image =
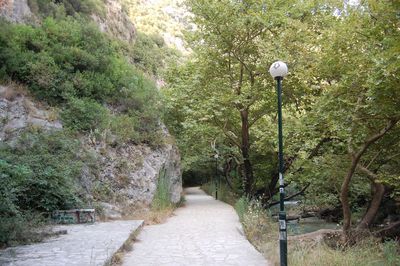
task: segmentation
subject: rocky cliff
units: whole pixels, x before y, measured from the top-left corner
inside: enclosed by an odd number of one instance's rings
[[[13,22],[17,22],[19,23],[28,21],[29,19],[32,15],[31,11],[28,5],[28,0],[0,0],[0,16],[5,18],[5,19]]]
[[[120,39],[127,41],[131,43],[134,42],[136,35],[136,29],[134,25],[131,21],[127,13],[125,13],[120,2],[115,0],[105,0],[105,16],[100,16],[97,14],[92,14],[91,16],[94,21],[98,24],[101,31],[110,33]]]
[[[166,144],[156,148],[152,148],[144,144],[136,145],[132,143],[118,144],[108,137],[101,137],[108,132],[82,134],[79,138],[83,152],[89,153],[93,156],[96,166],[84,165],[82,172],[80,183],[87,195],[88,202],[103,208],[107,217],[118,218],[122,215],[137,209],[145,209],[150,206],[156,191],[159,178],[164,176],[168,181],[171,202],[177,203],[181,197],[182,187],[179,152],[166,129],[160,124],[163,129]],[[63,125],[59,117],[59,109],[37,101],[34,97],[29,96],[27,89],[20,85],[12,83],[7,85],[0,86],[0,142],[11,144],[25,131],[33,128],[51,132],[57,130],[64,130]],[[89,17],[97,23],[103,32],[107,32],[118,38],[128,42],[135,42],[136,30],[134,25],[124,11],[119,0],[105,0],[104,4],[105,10],[104,14],[93,14]],[[32,21],[37,21],[37,14],[31,11],[27,0],[0,0],[0,16],[11,22],[26,23]]]
[[[170,198],[172,202],[177,203],[181,199],[182,186],[179,151],[172,142],[155,149],[145,145],[124,144],[116,145],[111,141],[93,134],[81,136],[80,142],[84,151],[92,154],[97,166],[95,171],[88,165],[84,165],[80,182],[86,192],[90,202],[94,204],[99,203],[103,208],[106,216],[110,218],[117,218],[136,210],[146,209],[150,206],[157,188],[158,180],[161,176],[167,178],[169,184]],[[23,131],[34,128],[50,131],[64,129],[58,117],[56,110],[34,100],[21,85],[11,84],[6,86],[0,86],[0,141],[12,144]],[[164,138],[171,139],[167,130],[163,126]],[[105,193],[99,195],[99,184],[101,189]]]

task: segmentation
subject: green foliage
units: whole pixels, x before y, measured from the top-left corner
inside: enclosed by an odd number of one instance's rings
[[[136,117],[123,114],[124,115],[115,116],[111,118],[110,124],[110,128],[113,133],[117,136],[118,140],[122,143],[130,141],[139,142],[140,142],[140,136],[138,131],[137,130],[139,126],[138,127],[138,122]]]
[[[144,142],[156,146],[161,144],[159,130],[159,119],[161,115],[160,100],[159,94],[154,83],[139,70],[129,63],[122,51],[123,44],[108,37],[99,31],[96,25],[80,18],[64,17],[59,19],[48,18],[44,20],[41,26],[13,25],[1,21],[0,40],[0,60],[5,63],[2,67],[2,72],[13,80],[26,84],[36,97],[52,104],[63,107],[62,117],[67,128],[85,132],[95,129],[103,129],[110,124],[108,111],[104,106],[113,106],[117,110],[112,126],[124,142],[129,140],[139,143]],[[157,70],[156,66],[150,70],[152,64],[162,61],[160,52],[156,58],[145,62],[140,67],[154,74]],[[152,52],[147,47],[143,47],[140,57],[148,57]],[[132,121],[133,125],[126,125]],[[127,129],[121,128],[118,123]]]
[[[242,221],[243,221],[244,217],[248,210],[249,206],[249,201],[247,197],[242,197],[238,199],[234,207],[239,217],[239,220]]]
[[[11,146],[3,143],[0,148],[2,184],[3,195],[2,204],[6,203],[6,206],[1,206],[2,214],[14,214],[24,210],[39,211],[51,211],[58,208],[62,209],[76,207],[81,204],[80,193],[76,183],[81,173],[82,163],[78,156],[79,143],[71,138],[60,132],[51,133],[31,132],[26,132],[18,141],[15,145]]]
[[[43,235],[32,230],[34,228],[41,228],[44,224],[44,220],[42,216],[38,214],[33,214],[28,212],[26,213],[19,213],[15,215],[11,216],[2,216],[0,226],[0,247],[10,246],[20,244],[28,244],[34,242],[39,242],[43,239]]]
[[[98,14],[102,15],[105,11],[104,5],[101,0],[60,0],[62,1],[56,0],[28,0],[28,4],[33,13],[37,15],[45,17],[50,16],[55,14],[60,7],[62,7],[67,15],[73,16],[74,15],[81,14],[85,15]]]
[[[266,70],[277,59],[288,62],[289,74],[283,81],[283,122],[285,163],[286,167],[285,180],[291,182],[287,189],[290,195],[311,182],[306,192],[307,203],[316,208],[336,207],[342,203],[339,199],[343,182],[349,172],[351,163],[357,153],[367,141],[380,132],[389,129],[379,140],[367,146],[350,179],[349,196],[352,212],[366,211],[371,198],[370,182],[383,183],[391,194],[384,197],[396,198],[399,193],[398,180],[400,165],[398,153],[400,136],[399,58],[398,10],[400,5],[392,1],[367,1],[350,4],[333,1],[288,1],[284,3],[273,1],[225,1],[191,0],[188,4],[198,30],[189,33],[193,55],[185,64],[171,68],[167,76],[169,88],[165,93],[167,100],[167,111],[166,120],[171,131],[176,134],[183,156],[185,171],[196,172],[217,150],[221,158],[219,167],[229,174],[236,193],[241,191],[244,162],[243,155],[238,152],[243,146],[243,112],[248,111],[249,119],[249,157],[255,177],[253,191],[265,196],[277,191],[277,183],[272,182],[277,175],[277,132],[275,83]],[[360,170],[360,166],[368,166],[372,176]],[[388,129],[390,122],[396,125]]]
[[[0,230],[4,231],[1,235],[1,244],[10,244],[10,242],[19,240],[23,242],[27,241],[31,234],[25,233],[33,228],[23,229],[25,222],[34,224],[38,217],[35,212],[50,212],[56,209],[66,209],[80,207],[85,199],[79,186],[78,181],[81,174],[82,160],[78,157],[79,143],[75,140],[61,132],[48,133],[31,131],[23,134],[12,146],[2,143],[0,147],[0,215],[2,221]]]
[[[67,107],[61,114],[62,119],[65,126],[71,129],[80,131],[85,132],[96,129],[103,129],[106,125],[109,119],[108,110],[100,104],[93,100],[81,98],[81,99],[74,98],[69,101]]]
[[[394,240],[388,240],[390,241],[385,241],[383,244],[383,254],[385,259],[389,266],[393,266],[398,265],[400,264],[400,259],[399,254],[400,256],[400,248],[398,243]]]
[[[138,65],[143,71],[148,71],[152,74],[155,75],[159,73],[159,69],[163,66],[163,50],[161,49],[164,45],[164,41],[161,37],[157,35],[149,36],[140,32],[139,32],[133,48],[133,57],[134,63]]]
[[[171,202],[170,197],[170,186],[168,177],[165,176],[165,170],[161,168],[160,173],[158,179],[156,192],[155,192],[151,206],[152,210],[155,211],[160,211],[171,208],[175,205]]]

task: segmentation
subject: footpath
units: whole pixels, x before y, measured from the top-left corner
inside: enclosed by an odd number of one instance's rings
[[[0,265],[25,266],[70,266],[68,265],[91,266],[104,265],[129,237],[133,233],[141,227],[144,221],[115,221],[110,222],[80,225],[57,226],[54,230],[67,230],[67,234],[49,239],[42,243],[8,248],[4,250],[0,250]]]
[[[269,264],[257,250],[248,242],[243,233],[242,228],[235,210],[229,205],[214,199],[206,194],[198,188],[186,188],[185,202],[184,206],[176,210],[173,216],[163,224],[147,226],[143,228],[133,245],[133,250],[125,255],[123,266],[159,266],[163,265],[178,266],[188,265],[193,266],[228,266],[232,265],[243,266],[264,266]]]

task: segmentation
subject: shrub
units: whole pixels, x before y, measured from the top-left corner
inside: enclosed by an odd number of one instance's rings
[[[170,186],[169,181],[165,175],[165,169],[161,169],[160,172],[158,180],[157,187],[152,203],[152,210],[159,211],[166,209],[170,209],[175,205],[171,202],[170,197]]]
[[[138,142],[140,141],[140,137],[138,132],[137,131],[138,124],[138,120],[136,117],[127,115],[125,114],[121,114],[123,115],[112,116],[110,119],[110,126],[112,133],[116,135],[119,142]]]
[[[109,117],[107,109],[100,104],[92,100],[88,99],[80,99],[74,98],[69,101],[66,109],[62,110],[61,117],[66,127],[75,130],[86,132],[93,130],[97,128],[104,128],[108,121]]]
[[[29,225],[39,224],[40,218],[37,213],[50,212],[57,209],[66,209],[80,207],[85,198],[78,183],[83,163],[78,156],[79,143],[75,140],[61,132],[55,132],[51,133],[30,131],[25,133],[11,146],[4,143],[0,144],[0,237],[0,245],[9,244],[14,241],[24,242],[37,239],[31,234],[27,234],[33,229]]]
[[[84,131],[103,126],[107,116],[106,111],[101,105],[115,106],[118,113],[124,115],[116,120],[126,125],[130,119],[135,126],[130,125],[128,132],[117,132],[122,139],[132,139],[136,142],[143,142],[155,146],[162,145],[162,137],[158,130],[161,113],[159,93],[154,82],[129,62],[121,50],[124,45],[120,42],[111,39],[99,31],[96,25],[81,18],[64,17],[60,19],[46,18],[41,26],[15,25],[0,21],[0,61],[5,62],[1,67],[1,75],[3,79],[8,77],[21,83],[26,84],[36,97],[54,105],[66,107],[63,113],[63,119],[68,128]],[[162,61],[159,54],[156,58],[151,59],[142,69],[154,73],[153,64],[158,64]],[[140,53],[143,58],[154,56],[147,46],[143,46]],[[150,37],[142,37],[146,39],[144,44],[154,47],[158,47]]]
[[[1,194],[2,200],[1,215],[13,215],[21,211],[27,210],[40,211],[51,211],[58,208],[67,208],[76,207],[81,204],[80,193],[76,182],[80,175],[82,163],[77,156],[79,143],[60,132],[51,133],[35,132],[27,132],[12,146],[3,143],[0,147],[1,188],[3,188]]]
[[[11,216],[1,216],[0,231],[0,247],[10,246],[20,244],[26,244],[34,242],[38,242],[42,240],[44,235],[34,231],[33,229],[42,227],[44,224],[44,220],[42,216],[36,213],[31,213],[27,212],[23,214],[21,213]]]
[[[237,213],[240,221],[243,221],[244,217],[246,214],[248,210],[249,206],[249,201],[246,197],[242,197],[236,202],[235,206],[234,206]]]
[[[383,244],[383,254],[385,259],[389,266],[390,265],[400,265],[400,250],[399,245],[396,241],[392,240],[388,240],[390,241],[385,241]]]
[[[61,7],[65,9],[66,14],[71,15],[81,14],[85,15],[89,15],[95,13],[100,15],[104,15],[105,9],[104,5],[101,0],[64,0],[60,1],[50,0],[28,0],[28,4],[33,13],[46,17],[56,12],[57,8]]]

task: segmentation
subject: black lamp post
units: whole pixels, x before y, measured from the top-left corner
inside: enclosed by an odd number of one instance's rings
[[[279,184],[280,200],[279,223],[279,231],[280,253],[280,266],[287,266],[287,236],[286,213],[284,207],[284,200],[285,196],[284,189],[284,181],[283,172],[284,168],[283,153],[283,145],[282,122],[282,83],[283,77],[287,75],[288,71],[287,65],[281,61],[277,61],[272,64],[269,70],[271,75],[277,82],[278,108],[278,129],[279,151]]]
[[[214,155],[216,165],[215,166],[215,197],[217,201],[218,199],[218,188],[219,184],[218,171],[218,159],[219,155],[217,154]]]

